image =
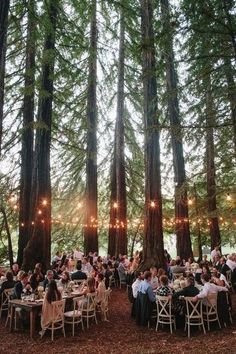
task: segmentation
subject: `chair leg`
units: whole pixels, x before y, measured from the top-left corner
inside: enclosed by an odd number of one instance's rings
[[[96,310],[94,315],[95,319],[95,323],[98,324],[96,313]]]
[[[221,326],[218,315],[217,314],[217,319],[220,330],[221,328]]]
[[[87,330],[89,327],[89,319],[87,315]]]
[[[62,329],[64,338],[66,337],[65,332],[64,322],[63,325]]]
[[[202,320],[202,325],[204,334],[206,334],[205,325],[204,327],[204,322]]]
[[[209,320],[208,309],[207,312],[207,326],[209,332],[210,330],[210,324]]]
[[[81,323],[82,329],[84,332],[84,329],[83,318],[81,318]]]
[[[51,341],[55,340],[54,339],[54,325],[52,322],[51,335]]]
[[[172,326],[172,322],[170,322],[170,329],[171,335],[173,333]]]
[[[74,320],[73,318],[72,330],[72,334],[74,337],[74,331],[75,327],[74,329],[75,325]]]
[[[188,338],[190,338],[190,324],[188,322]]]

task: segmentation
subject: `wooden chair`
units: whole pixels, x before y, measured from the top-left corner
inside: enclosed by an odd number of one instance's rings
[[[114,278],[114,273],[110,275],[109,278],[109,288],[111,288],[114,284],[115,288],[117,286],[115,276]]]
[[[229,290],[233,292],[234,292],[234,289],[232,283],[232,272],[230,269],[226,271],[226,279],[229,285]]]
[[[81,310],[82,314],[82,322],[85,318],[87,323],[87,328],[89,328],[89,319],[93,317],[97,325],[96,308],[97,303],[96,301],[96,297],[97,297],[96,293],[91,293],[93,294],[87,294],[85,299],[82,302],[82,306]],[[86,302],[85,300],[86,298]]]
[[[156,328],[156,332],[158,329],[158,325],[161,324],[166,324],[170,326],[170,331],[172,335],[173,332],[173,324],[176,331],[176,326],[175,317],[172,313],[172,303],[171,299],[167,296],[157,296],[156,305],[157,303],[157,315]]]
[[[119,268],[118,270],[119,282],[120,288],[121,290],[122,285],[125,285],[126,287],[127,283],[125,277],[124,279],[124,274],[119,271]]]
[[[53,342],[54,338],[54,331],[58,329],[62,329],[62,331],[65,338],[64,319],[64,314],[65,304],[65,300],[58,300],[60,301],[56,301],[52,302],[53,309],[52,316],[52,320],[50,324],[47,328],[48,329],[51,331],[51,339]]]
[[[207,297],[207,303],[204,307],[203,314],[203,320],[207,322],[207,326],[209,332],[210,329],[210,322],[216,322],[217,320],[220,329],[221,329],[221,325],[219,319],[217,309],[217,293],[209,293]]]
[[[75,325],[81,323],[82,327],[82,330],[84,330],[84,328],[82,318],[82,302],[84,298],[84,296],[80,296],[73,299],[73,310],[64,313],[64,323],[72,325],[72,334],[74,337],[74,331]]]
[[[192,299],[192,297],[184,297],[185,302],[186,306],[185,325],[185,332],[188,325],[188,338],[190,338],[190,327],[193,326],[197,326],[200,328],[202,325],[202,328],[205,335],[206,333],[204,325],[202,307],[202,300],[198,300],[197,302],[193,302]]]
[[[2,315],[2,312],[7,311],[8,311],[8,302],[12,293],[13,289],[14,288],[7,288],[9,289],[5,289],[2,293],[1,296],[0,313],[0,319]],[[7,318],[8,320],[8,315]]]
[[[109,301],[112,290],[109,287],[106,291],[105,289],[105,295],[103,301],[99,304],[97,304],[97,312],[101,312],[101,313],[104,317],[105,322],[106,321],[108,320],[107,317],[109,309]]]

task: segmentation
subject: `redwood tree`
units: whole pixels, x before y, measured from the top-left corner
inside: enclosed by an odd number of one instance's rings
[[[19,227],[18,254],[17,261],[21,266],[23,259],[23,252],[28,242],[30,234],[30,218],[31,192],[32,182],[33,160],[33,136],[34,108],[35,78],[35,40],[36,42],[35,33],[36,28],[35,19],[35,0],[28,0],[28,17],[27,32],[26,55],[25,80],[25,85],[23,107],[23,127],[22,132],[21,167],[20,188],[19,209]]]
[[[142,64],[143,86],[143,109],[145,132],[145,211],[144,234],[144,247],[143,254],[144,260],[141,268],[148,268],[152,265],[163,266],[164,262],[163,230],[162,225],[162,205],[161,186],[160,163],[159,128],[159,124],[157,108],[157,89],[156,66],[153,23],[153,9],[151,0],[140,0],[141,8],[141,22],[142,44]]]
[[[87,148],[86,171],[86,220],[84,230],[84,244],[85,252],[87,255],[90,251],[97,252],[98,250],[98,238],[97,225],[98,221],[97,200],[98,196],[97,183],[97,101],[96,97],[97,83],[97,18],[96,20],[97,5],[96,0],[92,0],[91,12],[90,37],[89,73],[88,76],[87,101]]]
[[[161,0],[161,9],[165,44],[164,51],[164,55],[166,75],[167,98],[168,104],[168,115],[170,123],[171,133],[171,139],[173,155],[173,160],[175,183],[175,211],[176,225],[177,247],[177,255],[184,259],[188,259],[192,254],[191,242],[188,215],[188,204],[186,184],[186,177],[184,156],[183,149],[182,135],[180,113],[178,95],[177,74],[174,63],[175,61],[173,47],[173,32],[171,28],[169,1],[167,0]]]
[[[52,115],[53,91],[54,62],[55,60],[55,34],[58,12],[59,0],[50,0],[44,2],[47,16],[47,23],[43,53],[43,58],[41,78],[41,85],[39,95],[39,101],[37,121],[37,127],[35,147],[34,175],[33,179],[32,198],[31,206],[34,212],[32,220],[33,226],[31,230],[32,234],[24,252],[23,266],[25,270],[32,269],[36,262],[41,262],[46,269],[50,263],[51,239],[51,192],[50,169],[50,151],[51,137]]]
[[[4,95],[4,86],[5,68],[6,46],[7,29],[8,25],[8,21],[9,5],[10,1],[8,0],[4,0],[0,1],[0,155],[1,157],[2,139],[3,117]]]
[[[118,74],[117,99],[116,125],[115,126],[115,144],[112,176],[111,195],[110,225],[109,240],[112,244],[107,248],[113,251],[111,246],[115,240],[115,253],[116,257],[120,254],[127,254],[127,215],[126,192],[125,163],[125,155],[124,150],[125,146],[124,137],[124,65],[125,55],[124,51],[125,41],[125,32],[124,13],[121,9],[120,24],[119,53]],[[114,203],[117,203],[116,207],[114,207]]]

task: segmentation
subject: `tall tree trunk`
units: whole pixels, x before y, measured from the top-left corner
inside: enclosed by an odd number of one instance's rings
[[[157,91],[156,68],[153,22],[152,0],[140,0],[141,8],[141,22],[142,44],[142,69],[144,96],[143,103],[145,134],[145,210],[144,233],[144,248],[143,253],[144,259],[140,269],[148,268],[154,264],[164,267],[164,251],[163,240],[162,217],[162,206],[161,187],[160,164],[159,127],[157,108]]]
[[[196,186],[194,183],[194,188],[195,206],[197,220],[196,225],[197,236],[198,252],[199,257],[198,260],[201,261],[202,259],[202,243],[201,234],[200,219],[199,221],[200,216],[199,211],[198,198]]]
[[[98,221],[97,200],[98,196],[97,185],[97,103],[96,99],[97,77],[97,24],[96,17],[97,5],[96,0],[92,0],[92,10],[90,30],[90,46],[89,67],[87,109],[87,151],[86,174],[86,225],[84,229],[84,243],[85,253],[87,254],[91,251],[98,252],[98,234],[97,227]]]
[[[177,81],[177,75],[174,64],[173,37],[171,27],[169,4],[169,0],[161,0],[161,11],[162,15],[163,29],[165,32],[165,43],[164,54],[166,69],[166,81],[168,105],[168,113],[171,130],[171,139],[173,154],[173,161],[175,181],[175,211],[176,225],[177,247],[177,253],[183,260],[193,255],[192,251],[190,233],[188,215],[188,204],[186,184],[186,180],[185,165],[183,149],[181,125],[179,107]]]
[[[34,111],[35,76],[35,26],[35,0],[28,0],[28,18],[27,33],[26,56],[25,83],[23,110],[23,126],[22,139],[21,162],[20,194],[19,205],[19,228],[18,251],[17,262],[21,265],[23,261],[23,252],[29,240],[31,224],[30,223],[30,218],[29,207],[31,203],[32,172],[33,170],[33,133]]]
[[[208,203],[209,225],[211,240],[211,250],[215,247],[220,245],[221,241],[218,219],[217,212],[216,192],[215,171],[215,160],[214,137],[214,133],[213,128],[216,123],[215,120],[215,112],[213,99],[212,95],[212,91],[210,74],[207,75],[206,82],[206,123],[207,127],[206,138],[206,148],[207,180],[207,195]]]
[[[124,255],[127,254],[127,215],[126,192],[125,162],[124,143],[124,57],[125,26],[123,9],[121,10],[120,17],[120,27],[119,50],[118,78],[117,95],[117,107],[115,131],[115,144],[112,177],[112,182],[116,184],[111,186],[112,190],[111,196],[114,198],[111,202],[110,216],[111,216],[110,224],[115,221],[116,227],[113,227],[110,231],[111,241],[115,241],[115,254],[116,258],[120,254]],[[113,207],[116,202],[117,208]],[[116,220],[113,220],[115,216]]]
[[[24,254],[23,265],[24,269],[32,269],[36,262],[41,262],[46,269],[50,266],[51,234],[51,192],[50,169],[50,152],[51,136],[52,114],[53,90],[54,63],[55,61],[55,34],[58,12],[59,0],[45,0],[45,8],[47,12],[48,21],[46,31],[46,35],[43,52],[42,75],[37,119],[38,127],[36,134],[35,151],[35,165],[34,169],[35,173],[32,195],[35,199],[32,203],[34,206],[34,217],[33,219],[34,225],[32,229],[32,235],[25,249]]]
[[[231,116],[233,127],[233,136],[234,148],[235,158],[236,156],[236,87],[234,79],[233,72],[232,64],[230,58],[226,57],[224,59],[225,69],[225,73],[227,82],[228,98],[230,104]]]
[[[114,147],[114,155],[111,168],[111,183],[110,206],[110,220],[109,225],[108,246],[108,252],[111,256],[115,256],[116,250],[116,234],[117,236],[116,230],[117,210],[114,203],[116,203],[117,194],[116,183],[116,151],[115,153],[116,147]]]
[[[225,23],[229,32],[229,36],[232,46],[232,48],[234,52],[234,59],[236,62],[236,35],[234,18],[235,14],[232,16],[231,12],[235,10],[235,1],[223,0],[222,1],[222,3],[223,9],[225,13],[226,19]]]
[[[13,252],[11,236],[9,227],[6,213],[4,208],[2,208],[1,207],[0,212],[2,212],[3,218],[7,235],[8,245],[8,254],[10,265],[11,266],[13,265],[14,261],[13,256]]]
[[[8,25],[8,19],[9,5],[10,1],[8,0],[1,0],[0,3],[0,156],[1,158],[2,143],[3,121],[3,117],[4,95],[4,89],[5,69],[6,46],[7,29]]]

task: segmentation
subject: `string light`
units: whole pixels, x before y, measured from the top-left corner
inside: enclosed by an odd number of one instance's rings
[[[42,205],[45,206],[47,205],[47,200],[45,198],[42,202]]]
[[[42,212],[39,208],[38,213],[40,216],[42,213]]]
[[[151,201],[150,204],[151,208],[155,208],[156,204],[155,201]]]
[[[116,202],[113,203],[113,208],[116,209],[118,208],[118,203]]]
[[[189,206],[193,205],[193,201],[190,197],[188,200],[188,204]]]
[[[228,201],[231,201],[232,199],[231,195],[228,193],[226,197],[227,202]]]

